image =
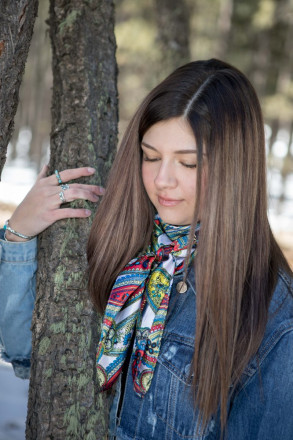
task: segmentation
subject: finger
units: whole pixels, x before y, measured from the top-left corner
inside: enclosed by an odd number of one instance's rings
[[[39,180],[45,177],[46,177],[48,170],[48,166],[46,163],[42,168],[40,172],[37,177],[37,180]]]
[[[72,184],[69,185],[69,188],[65,189],[62,188],[62,185],[56,187],[55,185],[44,185],[45,181],[43,179],[42,184],[42,188],[39,188],[39,194],[42,200],[49,200],[53,203],[48,202],[55,208],[61,204],[62,200],[59,195],[62,190],[67,203],[77,199],[89,200],[93,202],[97,202],[100,196],[102,196],[105,192],[104,188],[102,187],[92,185]],[[57,194],[59,197],[56,197]]]
[[[67,190],[62,191],[66,200],[66,202],[71,202],[78,199],[89,200],[87,201],[97,202],[99,199],[98,195],[90,191],[83,189],[75,188],[71,188]],[[62,198],[59,196],[60,192],[59,191],[58,195],[60,199]]]
[[[62,209],[58,209],[54,211],[54,220],[56,221],[61,219],[72,218],[86,218],[90,216],[91,215],[91,211],[87,209],[80,209],[68,208],[64,208]]]
[[[66,182],[85,176],[89,176],[95,173],[95,169],[90,167],[80,167],[82,168],[70,169],[62,171],[58,171],[61,178],[62,182]],[[55,174],[54,174],[50,176],[50,183],[54,184],[58,184],[58,182]]]
[[[79,184],[75,183],[77,184],[70,184],[70,188],[78,188],[83,190],[90,191],[97,195],[104,195],[105,191],[105,190],[102,186],[92,185],[83,184]]]
[[[67,190],[56,192],[47,196],[46,201],[46,205],[49,210],[55,210],[59,208],[63,204],[72,202],[76,200],[86,200],[95,203],[99,200],[99,197],[94,193],[82,190],[75,189],[73,190]],[[62,197],[61,192],[63,193],[63,199]]]

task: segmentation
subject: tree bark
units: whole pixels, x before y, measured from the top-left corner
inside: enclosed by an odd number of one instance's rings
[[[156,0],[156,15],[158,32],[157,35],[157,42],[159,46],[161,56],[158,64],[159,66],[158,75],[159,79],[163,78],[181,65],[190,61],[190,54],[189,37],[190,33],[189,14],[189,9],[186,0],[179,1],[175,0]]]
[[[23,74],[27,57],[38,7],[38,0],[2,0],[0,6],[0,70],[1,74],[0,81],[0,176],[5,162],[7,147],[13,131],[14,123],[14,118],[18,104],[19,94],[19,89]]]
[[[87,219],[77,220],[73,219],[59,222],[42,234],[39,245],[39,271],[37,281],[37,298],[33,321],[33,348],[26,439],[60,439],[93,440],[105,438],[107,427],[107,402],[105,396],[98,393],[95,363],[95,355],[98,337],[99,321],[88,298],[86,274],[86,244],[90,223]],[[104,185],[116,148],[118,118],[116,80],[117,72],[115,56],[114,17],[113,0],[51,0],[49,22],[53,56],[53,93],[50,172],[78,166],[94,166],[97,170],[92,182]],[[94,208],[90,203],[79,201],[70,205]]]

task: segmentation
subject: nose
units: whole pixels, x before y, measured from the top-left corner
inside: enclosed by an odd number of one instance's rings
[[[174,168],[171,163],[164,162],[162,161],[158,170],[157,169],[157,174],[155,178],[155,184],[157,188],[161,190],[165,188],[175,188],[177,185],[177,179],[176,177]]]

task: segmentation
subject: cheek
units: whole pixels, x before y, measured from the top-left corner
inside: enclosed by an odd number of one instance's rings
[[[196,178],[192,178],[194,179],[190,179],[187,183],[186,181],[185,190],[185,191],[188,197],[189,202],[194,206],[195,205],[196,195]]]
[[[142,176],[143,184],[148,195],[150,196],[149,192],[151,191],[152,184],[153,178],[152,180],[152,175],[149,168],[143,162],[142,167]]]

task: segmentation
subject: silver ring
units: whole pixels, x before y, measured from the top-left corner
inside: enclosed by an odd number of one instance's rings
[[[59,184],[62,184],[63,183],[59,173],[58,170],[55,170],[55,174]]]
[[[63,191],[64,191],[68,189],[69,189],[69,185],[67,184],[64,184],[60,185],[60,186]]]
[[[62,190],[59,194],[59,197],[61,201],[61,203],[65,203],[66,201],[64,194],[64,193]]]

